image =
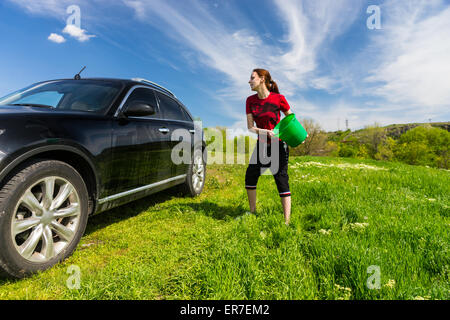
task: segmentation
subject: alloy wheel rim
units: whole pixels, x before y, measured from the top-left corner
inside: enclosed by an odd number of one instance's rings
[[[194,158],[194,162],[192,176],[192,184],[195,191],[197,192],[201,189],[204,179],[204,166],[202,156],[199,155]]]
[[[74,238],[80,222],[81,212],[79,196],[75,188],[70,182],[63,178],[55,176],[51,176],[42,179],[34,184],[24,192],[18,201],[12,217],[11,232],[13,243],[18,253],[25,259],[32,262],[46,262],[55,257],[69,245]]]

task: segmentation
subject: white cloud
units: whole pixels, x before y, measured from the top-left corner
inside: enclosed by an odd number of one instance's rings
[[[165,1],[153,0],[151,1],[123,1],[126,5],[135,10],[137,16],[142,22],[151,23],[162,31],[169,37],[183,45],[179,53],[179,57],[190,57],[186,62],[190,67],[201,66],[206,66],[223,74],[223,89],[215,93],[215,97],[227,118],[238,119],[244,114],[242,104],[246,102],[241,100],[250,92],[248,82],[252,68],[266,64],[267,57],[276,55],[275,50],[264,44],[257,34],[246,29],[233,29],[217,20],[203,5],[196,1],[192,1],[188,4],[176,2],[176,6]]]
[[[8,0],[11,2],[25,9],[30,13],[48,16],[52,16],[57,17],[61,19],[65,19],[66,15],[66,8],[70,5],[74,4],[78,4],[85,1],[69,0],[31,0],[33,1],[27,0]]]
[[[427,111],[431,110],[440,111],[448,110],[450,103],[450,40],[450,7],[441,7],[442,1],[419,1],[415,0],[410,2],[408,6],[400,5],[396,2],[387,2],[382,12],[386,12],[387,20],[383,27],[384,31],[381,35],[374,37],[374,46],[380,53],[379,63],[374,69],[370,70],[369,75],[365,80],[371,84],[370,89],[373,95],[384,97],[387,101],[401,105],[407,104]]]
[[[331,108],[324,104],[310,114],[326,128],[336,130],[340,120],[340,128],[344,129],[345,119],[349,119],[351,129],[359,128],[377,122],[384,125],[396,123],[439,121],[448,121],[450,114],[450,54],[450,8],[447,2],[439,0],[412,0],[407,2],[388,0],[381,5],[382,30],[366,30],[369,42],[357,54],[348,59],[327,57],[330,68],[328,72],[312,76],[308,81],[310,87],[336,94],[334,99],[329,98]]]
[[[230,25],[220,20],[221,16],[213,15],[204,4],[197,1],[190,1],[187,6],[185,3],[155,0],[124,0],[125,4],[134,10],[137,18],[144,22],[152,24],[174,40],[188,46],[185,50],[194,52],[198,62],[224,74],[223,88],[217,92],[217,99],[227,111],[227,116],[236,119],[242,115],[246,96],[252,94],[249,89],[248,80],[252,69],[258,67],[268,69],[286,96],[297,97],[299,89],[305,89],[309,87],[326,89],[335,84],[332,79],[313,77],[317,67],[317,56],[320,48],[327,39],[331,39],[347,29],[357,16],[361,1],[348,0],[336,2],[331,0],[313,1],[275,0],[275,6],[278,10],[288,36],[281,41],[290,48],[282,50],[281,42],[277,43],[263,35],[258,34],[244,24],[238,25]],[[192,56],[192,54],[180,52],[180,56]],[[191,58],[188,65],[193,65]]]
[[[69,6],[74,5],[82,6],[81,14],[81,18],[83,22],[95,16],[94,4],[94,1],[80,0],[32,0],[34,1],[26,0],[8,0],[11,2],[23,8],[32,15],[50,16],[57,19],[66,21],[69,16],[67,9]],[[68,34],[81,42],[87,41],[96,35],[88,35],[85,30],[74,25],[67,25],[62,32]],[[101,4],[104,0],[96,0],[95,3],[97,5]],[[58,37],[52,36],[52,39],[57,39],[58,42],[62,39]],[[87,14],[91,12],[91,15]]]
[[[144,5],[141,1],[131,0],[124,0],[125,4],[131,8],[134,9],[136,16],[139,19],[145,19],[145,9]]]
[[[358,16],[363,1],[346,0],[336,1],[329,0],[313,1],[281,0],[274,0],[275,4],[278,9],[280,17],[285,25],[287,34],[285,41],[289,43],[291,47],[289,51],[276,58],[277,63],[273,65],[282,72],[288,81],[300,88],[315,87],[317,83],[310,83],[316,78],[315,71],[317,71],[318,63],[317,59],[321,49],[326,46],[328,41],[345,32]]]
[[[95,35],[90,35],[86,34],[86,30],[80,28],[75,25],[66,25],[62,32],[65,33],[69,34],[72,37],[76,38],[78,41],[83,42],[87,41],[91,38],[96,37]]]
[[[48,36],[48,40],[49,40],[56,43],[61,44],[59,43],[64,43],[66,41],[64,37],[60,35],[55,33],[51,33],[49,37]]]
[[[449,115],[450,95],[448,88],[450,81],[450,10],[447,0],[414,0],[404,1],[386,0],[381,4],[382,30],[363,30],[369,37],[369,44],[364,48],[354,47],[361,51],[345,61],[335,57],[327,50],[334,39],[347,31],[358,18],[367,16],[363,0],[303,0],[273,0],[272,10],[259,22],[256,15],[234,9],[233,4],[224,1],[217,9],[212,2],[204,1],[122,0],[121,4],[131,8],[140,22],[151,24],[179,45],[178,55],[186,60],[184,70],[191,68],[193,72],[206,66],[218,77],[222,84],[222,89],[210,93],[217,101],[217,113],[236,122],[236,126],[246,126],[244,109],[245,97],[252,94],[247,83],[252,67],[268,68],[293,107],[298,110],[300,116],[307,114],[331,130],[336,128],[339,117],[341,130],[347,117],[352,128],[367,125],[376,121],[387,124],[395,122],[417,121]],[[31,13],[51,15],[66,20],[66,6],[73,4],[83,4],[82,9],[94,16],[99,12],[93,9],[106,1],[64,0],[8,0],[21,6]],[[94,36],[79,28],[66,27],[65,32],[83,42]],[[327,102],[309,101],[301,95],[311,92],[316,94],[315,90],[320,90],[319,95],[328,93]],[[267,29],[277,22],[284,34],[281,39],[277,39],[277,30]],[[262,32],[256,32],[256,24]],[[327,66],[321,64],[325,59]],[[366,28],[365,23],[360,28]]]

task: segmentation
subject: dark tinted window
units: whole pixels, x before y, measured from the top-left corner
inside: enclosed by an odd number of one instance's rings
[[[157,93],[160,102],[160,106],[163,117],[165,119],[175,120],[188,121],[187,116],[175,100],[163,94]]]
[[[158,109],[158,108],[154,91],[150,89],[144,88],[137,88],[131,93],[122,109],[123,110],[124,110],[133,102],[138,101],[142,101],[154,107],[156,112],[154,115],[149,116],[147,117],[156,118],[160,118],[160,113]]]
[[[3,105],[46,105],[56,110],[71,110],[78,111],[101,112],[106,110],[120,91],[122,87],[121,83],[116,82],[89,80],[62,80],[36,84],[8,95],[0,100],[0,107]]]
[[[193,120],[189,115],[185,109],[184,107],[179,104],[181,109],[182,109],[182,110],[184,114],[184,116],[186,121],[190,121],[192,122]]]

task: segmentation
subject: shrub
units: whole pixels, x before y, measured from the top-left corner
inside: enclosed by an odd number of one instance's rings
[[[369,151],[366,145],[360,145],[359,148],[357,155],[358,158],[363,159],[370,159],[370,156]]]
[[[357,157],[359,149],[359,147],[357,147],[351,144],[347,143],[341,143],[340,145],[339,143],[339,148],[338,155],[341,157]]]
[[[396,146],[396,142],[393,138],[389,137],[382,144],[378,146],[378,151],[374,156],[375,159],[380,160],[385,160],[390,161],[394,159],[394,150]]]
[[[312,119],[304,119],[301,122],[303,126],[308,133],[308,137],[304,143],[297,147],[292,149],[292,156],[317,155],[324,155],[327,144],[327,135],[322,129],[319,124]]]
[[[405,133],[400,137],[394,152],[396,158],[409,164],[424,165],[436,166],[442,168],[449,169],[449,160],[450,133],[447,131],[442,129],[429,126],[419,126]]]
[[[359,142],[366,146],[369,157],[376,159],[375,155],[379,153],[379,148],[386,143],[387,136],[385,128],[380,127],[380,125],[375,123],[373,126],[367,126],[361,133],[359,137]]]

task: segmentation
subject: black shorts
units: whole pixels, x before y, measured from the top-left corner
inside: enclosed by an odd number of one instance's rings
[[[291,196],[289,185],[289,177],[287,173],[289,154],[289,148],[286,143],[281,141],[279,142],[278,159],[271,159],[272,148],[271,144],[260,143],[259,140],[250,159],[250,163],[247,169],[245,179],[245,188],[249,190],[256,189],[259,177],[269,168],[275,180],[280,197],[287,197]],[[262,151],[260,152],[261,147]]]

